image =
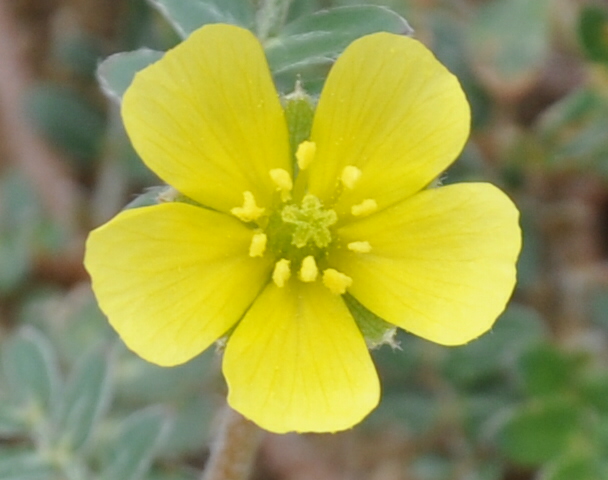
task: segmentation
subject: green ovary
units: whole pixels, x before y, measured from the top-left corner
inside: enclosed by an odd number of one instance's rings
[[[306,256],[311,255],[318,259],[324,256],[325,251],[332,241],[331,226],[337,222],[337,214],[333,210],[324,208],[320,200],[312,194],[304,197],[300,204],[291,203],[285,204],[270,216],[266,232],[268,239],[268,249],[278,258],[286,258],[297,264]]]

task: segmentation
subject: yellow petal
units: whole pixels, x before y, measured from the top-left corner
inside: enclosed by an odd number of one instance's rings
[[[379,381],[364,340],[341,297],[332,294],[318,282],[308,283],[293,280],[282,288],[269,284],[247,313],[230,338],[225,352],[223,368],[229,387],[228,401],[232,407],[265,429],[277,433],[292,431],[305,432],[331,432],[350,428],[359,422],[376,406],[379,399]]]
[[[324,86],[314,118],[311,138],[316,144],[316,158],[309,168],[309,191],[326,202],[330,199],[345,167],[352,166],[360,170],[361,174],[352,190],[345,190],[336,208],[339,213],[348,212],[351,206],[369,198],[377,202],[380,209],[405,198],[426,186],[454,160],[463,148],[469,132],[470,114],[468,103],[457,79],[419,42],[411,38],[387,33],[379,33],[364,37],[352,43],[334,65]]]
[[[125,211],[90,234],[86,247],[85,265],[91,276],[94,290],[100,306],[113,326],[129,348],[148,361],[167,366],[183,363],[201,352],[236,323],[267,281],[271,266],[267,260],[250,257],[248,253],[252,237],[251,232],[233,217],[186,204],[171,203]]]
[[[455,185],[423,191],[392,207],[345,226],[338,231],[338,236],[345,245],[355,241],[368,241],[373,247],[369,253],[354,252],[346,248],[335,249],[330,256],[329,263],[352,278],[352,284],[349,290],[363,305],[387,321],[426,339],[445,345],[456,345],[466,343],[487,331],[504,308],[512,292],[515,282],[515,264],[521,245],[521,234],[518,224],[518,211],[506,195],[492,185],[471,183]]]
[[[217,24],[206,26],[196,31],[185,41],[165,54],[161,60],[139,72],[123,97],[122,114],[127,132],[136,150],[148,166],[165,181],[184,194],[203,204],[225,212],[242,205],[244,191],[250,191],[262,207],[267,207],[275,187],[269,175],[271,169],[281,168],[291,172],[287,129],[282,108],[272,81],[261,45],[251,32],[234,26]]]

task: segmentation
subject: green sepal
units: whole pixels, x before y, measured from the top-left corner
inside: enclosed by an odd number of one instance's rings
[[[146,189],[145,192],[138,196],[125,206],[124,210],[138,208],[165,203],[177,202],[184,203],[200,207],[204,206],[179,192],[171,186],[154,186]]]
[[[387,322],[370,311],[359,302],[351,295],[348,293],[342,296],[345,302],[356,322],[365,339],[368,346],[371,349],[377,348],[385,344],[387,344],[394,348],[399,347],[395,339],[396,330],[395,326]]]
[[[294,91],[283,98],[283,103],[285,112],[285,116],[288,128],[290,144],[292,155],[294,155],[300,143],[309,139],[316,105],[314,100],[302,87],[300,82],[296,82]]]

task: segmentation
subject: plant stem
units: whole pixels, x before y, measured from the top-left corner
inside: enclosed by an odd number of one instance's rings
[[[211,455],[201,480],[247,480],[250,475],[255,455],[263,433],[261,429],[228,406],[225,406],[218,435],[211,449]]]

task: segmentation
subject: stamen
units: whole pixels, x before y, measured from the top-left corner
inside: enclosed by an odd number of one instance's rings
[[[310,165],[313,160],[316,153],[316,143],[311,141],[304,141],[299,144],[296,153],[296,157],[299,169],[304,170]]]
[[[375,200],[371,199],[365,199],[360,203],[351,207],[351,212],[353,216],[365,216],[370,214],[374,212],[377,208],[377,204]]]
[[[249,250],[249,257],[259,257],[263,256],[266,248],[267,242],[267,238],[266,234],[262,233],[255,233],[252,238]]]
[[[237,207],[230,209],[231,213],[241,220],[245,222],[249,222],[253,221],[257,219],[264,213],[265,209],[258,207],[255,201],[253,194],[249,191],[243,192],[244,201],[242,207]]]
[[[330,268],[323,271],[323,283],[332,293],[337,295],[344,294],[347,288],[352,285],[352,279],[346,275],[334,269]]]
[[[355,166],[349,165],[344,168],[341,175],[341,181],[344,186],[349,189],[352,190],[357,182],[361,176],[361,170]]]
[[[303,259],[300,270],[299,275],[299,279],[304,282],[314,282],[318,275],[318,268],[314,258],[311,254]]]
[[[284,202],[290,199],[291,197],[290,193],[293,187],[293,184],[291,176],[286,170],[279,168],[270,170],[270,175],[273,181],[278,188],[281,193],[281,198]]]
[[[290,265],[290,261],[286,259],[282,259],[276,262],[272,276],[273,281],[278,287],[282,288],[286,283],[289,279],[291,275]]]
[[[365,241],[356,241],[348,244],[347,247],[350,250],[357,253],[367,253],[371,252],[372,248],[369,242]]]

